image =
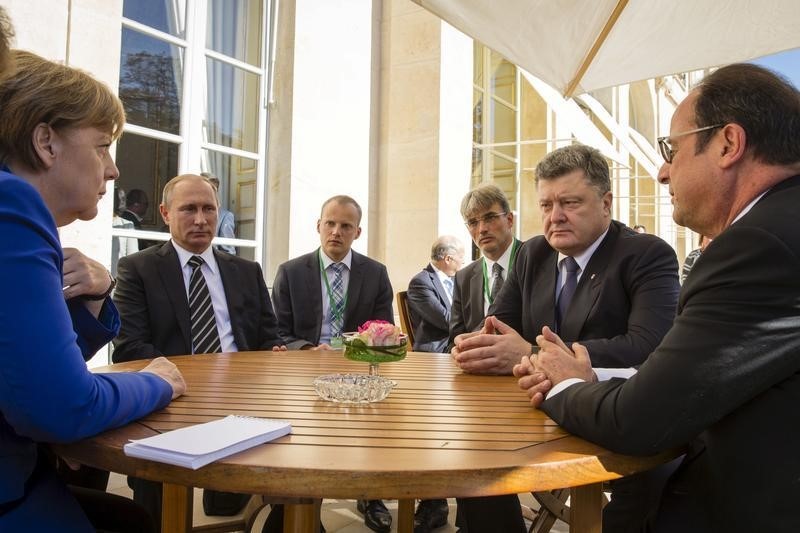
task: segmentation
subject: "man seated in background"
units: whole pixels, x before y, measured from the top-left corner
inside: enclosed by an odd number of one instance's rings
[[[625,368],[641,364],[658,344],[672,324],[679,290],[676,255],[668,244],[656,236],[638,233],[611,218],[612,197],[608,163],[598,150],[584,145],[573,145],[550,152],[536,167],[536,183],[544,233],[526,242],[521,248],[511,273],[480,332],[460,335],[452,352],[456,362],[465,372],[508,375],[523,356],[528,356],[544,326],[548,326],[569,341],[580,341],[586,344],[594,367]],[[638,531],[658,494],[658,472],[640,474],[612,482],[612,499],[604,510],[604,532]],[[477,528],[473,527],[500,515],[512,519],[505,530],[514,531],[523,527],[516,496],[459,500],[471,532],[491,531],[491,524]]]
[[[338,195],[323,203],[317,226],[321,245],[317,250],[288,261],[279,266],[273,286],[273,294],[280,332],[290,349],[334,349],[342,347],[343,333],[354,331],[366,321],[378,319],[393,323],[395,318],[392,307],[393,293],[386,266],[351,249],[353,241],[360,236],[362,211],[358,203],[350,196]],[[392,520],[389,511],[381,500],[358,500],[357,509],[364,514],[366,526],[377,532],[389,532]]]
[[[453,277],[463,264],[465,251],[462,242],[455,237],[446,235],[438,238],[433,244],[431,250],[431,262],[410,281],[407,293],[411,323],[414,330],[414,351],[444,353],[447,348],[449,337],[449,324],[454,283]],[[426,533],[446,524],[449,510],[446,498],[445,499],[421,500],[415,513],[414,526],[415,533]]]
[[[187,174],[175,177],[165,185],[160,210],[163,219],[170,231],[171,241],[119,259],[117,285],[113,298],[120,312],[121,330],[115,341],[112,358],[115,363],[159,356],[278,349],[285,343],[278,333],[277,322],[260,266],[254,262],[214,250],[211,244],[216,228],[218,203],[215,187],[205,178],[197,175]],[[246,504],[249,496],[205,490],[203,501],[207,514],[236,515]],[[130,477],[135,500],[147,508],[159,524],[161,514],[161,484]]]
[[[461,205],[461,214],[475,244],[481,252],[482,257],[459,271],[455,276],[450,325],[450,343],[457,335],[479,329],[487,312],[503,285],[513,265],[521,243],[514,235],[514,216],[504,192],[494,184],[483,184],[468,192],[463,199]]]

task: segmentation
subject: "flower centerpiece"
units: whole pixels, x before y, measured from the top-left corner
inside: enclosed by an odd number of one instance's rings
[[[380,320],[372,320],[364,323],[356,332],[344,334],[345,357],[352,360],[369,362],[376,367],[378,363],[399,361],[405,358],[407,350],[407,337],[400,328],[386,321]]]
[[[369,375],[359,374],[334,374],[317,377],[314,381],[314,386],[319,396],[326,400],[345,403],[359,403],[382,401],[398,383],[378,375],[378,363],[398,361],[405,358],[407,349],[407,337],[399,328],[388,322],[380,320],[373,320],[365,323],[356,332],[344,333],[344,354],[348,359],[370,363]]]

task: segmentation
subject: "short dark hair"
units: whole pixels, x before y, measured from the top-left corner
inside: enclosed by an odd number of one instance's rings
[[[583,144],[575,144],[557,149],[547,154],[537,165],[535,169],[535,181],[537,185],[542,180],[553,180],[577,170],[582,170],[590,184],[596,188],[601,196],[610,191],[611,187],[608,162],[599,150]]]
[[[753,64],[739,63],[720,68],[702,80],[698,86],[694,108],[695,122],[698,127],[734,123],[742,127],[746,134],[747,149],[751,151],[753,158],[765,164],[782,165],[793,164],[800,161],[800,94],[794,86],[779,75],[765,68]],[[710,130],[698,133],[696,148],[696,153],[703,152],[716,131]]]
[[[146,194],[143,190],[139,189],[131,189],[126,195],[126,205],[129,206],[135,204],[149,204],[148,199]]]
[[[360,206],[356,200],[351,197],[347,195],[337,195],[330,198],[323,203],[321,208],[320,217],[326,206],[331,203],[334,202],[341,205],[351,204],[356,208],[358,215],[358,224],[360,224],[362,217],[362,210]]]

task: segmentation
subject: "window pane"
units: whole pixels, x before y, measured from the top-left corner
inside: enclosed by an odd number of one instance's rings
[[[205,129],[206,140],[212,143],[253,152],[257,152],[259,105],[259,76],[214,59],[207,58],[207,103]]]
[[[261,0],[208,0],[208,22],[206,34],[206,46],[210,49],[256,66],[260,66],[262,6]]]
[[[490,141],[492,143],[503,143],[516,141],[516,115],[514,110],[503,104],[492,99],[493,114],[494,118]],[[516,147],[512,145],[513,146],[495,147],[493,149],[503,153],[510,157],[516,157]]]
[[[228,236],[244,239],[255,239],[255,227],[257,196],[258,195],[256,177],[257,160],[235,156],[209,150],[204,150],[202,154],[201,168],[219,180],[219,195],[221,208],[231,212],[233,216],[234,235]],[[220,209],[220,219],[224,213]],[[237,250],[241,253],[243,249]]]
[[[116,188],[121,188],[130,196],[132,191],[136,189],[143,191],[149,206],[142,214],[141,229],[145,230],[166,231],[160,216],[158,208],[163,187],[170,179],[178,174],[178,145],[164,141],[157,140],[130,133],[125,133],[118,142],[116,163],[120,172],[120,177],[115,184]]]
[[[515,66],[495,53],[492,53],[492,76],[491,81],[493,94],[514,105],[516,104],[515,97],[516,92],[515,87]]]
[[[185,2],[177,0],[125,0],[123,4],[123,16],[129,19],[181,38],[185,36]]]
[[[122,35],[120,86],[119,93],[130,123],[175,134],[179,134],[180,110],[180,89],[182,85],[183,48],[168,43],[145,35],[131,29],[123,28]]]

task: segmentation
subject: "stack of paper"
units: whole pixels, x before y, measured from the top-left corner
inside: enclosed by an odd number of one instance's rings
[[[132,441],[124,446],[124,453],[130,457],[142,458],[195,469],[222,458],[275,439],[291,432],[291,425],[288,421],[230,415],[222,419],[175,430],[151,437]]]

